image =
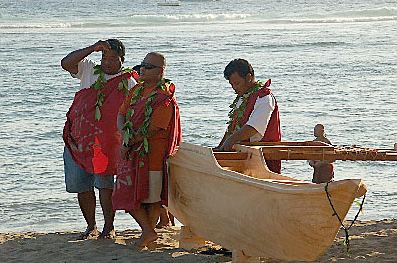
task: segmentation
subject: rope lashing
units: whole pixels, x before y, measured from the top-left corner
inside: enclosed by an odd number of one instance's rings
[[[341,226],[345,233],[345,239],[344,243],[346,244],[346,249],[348,253],[349,251],[349,244],[350,246],[349,239],[349,235],[348,231],[352,226],[358,217],[358,216],[362,210],[364,203],[366,195],[364,193],[363,199],[361,203],[358,211],[350,225],[347,227],[343,224],[342,220],[336,211],[336,210],[331,200],[331,197],[329,192],[328,191],[328,186],[330,182],[327,182],[325,186],[325,190],[328,200],[333,211],[333,216],[336,216],[341,225]]]

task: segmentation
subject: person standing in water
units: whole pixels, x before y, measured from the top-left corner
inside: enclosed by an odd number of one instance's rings
[[[333,180],[334,176],[334,165],[328,161],[312,160],[310,160],[308,164],[314,168],[312,182],[315,183],[325,183],[330,181]],[[314,133],[315,139],[312,141],[323,142],[327,144],[332,145],[329,139],[327,137],[326,138],[324,125],[320,124],[317,124],[314,128]]]

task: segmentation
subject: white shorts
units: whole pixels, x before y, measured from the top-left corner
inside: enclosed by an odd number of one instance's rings
[[[149,193],[148,198],[142,201],[142,203],[154,203],[159,202],[161,201],[162,183],[163,179],[163,175],[162,171],[149,171]]]

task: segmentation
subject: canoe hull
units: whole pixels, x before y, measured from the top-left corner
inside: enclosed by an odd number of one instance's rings
[[[187,144],[183,144],[176,155],[170,161],[170,175],[169,208],[181,223],[190,227],[191,231],[196,235],[219,244],[228,249],[242,251],[246,255],[257,257],[265,257],[286,260],[314,260],[321,256],[332,243],[339,229],[340,225],[331,208],[324,189],[324,185],[320,185],[290,180],[258,179],[235,172],[226,170],[219,166],[210,148]],[[345,217],[362,184],[361,180],[343,180],[329,184],[329,191],[335,208],[341,218]]]

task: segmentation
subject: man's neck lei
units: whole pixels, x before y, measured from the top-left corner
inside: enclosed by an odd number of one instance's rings
[[[90,87],[98,91],[97,94],[97,98],[95,106],[95,120],[98,121],[101,119],[101,108],[104,102],[105,96],[105,95],[102,91],[107,81],[106,82],[105,74],[102,69],[100,65],[96,65],[95,67],[94,65],[94,75],[98,75],[98,77],[96,81]],[[122,79],[118,85],[118,90],[119,90],[123,91],[127,96],[128,92],[128,80],[126,79]],[[123,74],[128,72],[132,72],[132,69],[128,68],[121,68],[121,73]]]
[[[161,79],[157,84],[155,89],[147,96],[147,100],[144,107],[144,120],[142,125],[135,132],[133,129],[133,125],[130,119],[134,116],[134,111],[133,107],[142,97],[142,93],[144,89],[143,81],[141,82],[139,88],[135,89],[130,101],[130,107],[125,117],[126,121],[123,127],[124,134],[123,141],[123,145],[129,147],[129,143],[131,139],[135,136],[143,136],[143,141],[138,145],[136,146],[131,150],[139,152],[141,158],[142,157],[149,153],[149,145],[148,141],[149,133],[148,135],[150,121],[153,110],[151,104],[155,97],[159,89],[165,91],[167,86],[170,84],[170,80],[166,79]]]
[[[247,107],[248,99],[250,95],[262,88],[263,84],[261,81],[257,81],[255,85],[242,95],[240,96],[238,95],[229,107],[230,108],[231,108],[228,115],[230,120],[226,123],[228,124],[227,134],[231,134],[242,127],[240,127],[240,122],[242,118],[246,108]],[[236,124],[234,128],[232,126],[234,118],[234,117],[237,114]],[[238,102],[242,97],[242,103],[237,107]]]

